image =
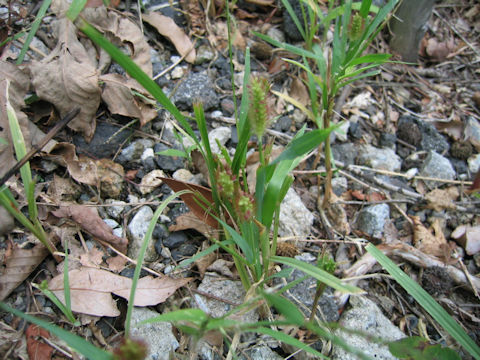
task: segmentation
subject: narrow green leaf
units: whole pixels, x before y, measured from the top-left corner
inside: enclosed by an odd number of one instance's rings
[[[94,360],[113,360],[113,355],[103,350],[96,347],[84,339],[57,326],[14,309],[5,304],[0,301],[0,309],[11,313],[14,315],[43,328],[64,341],[70,347],[78,353],[83,355],[89,359]]]
[[[476,359],[480,360],[480,349],[457,322],[416,282],[407,275],[392,261],[372,244],[367,244],[366,249],[409,294],[414,297],[417,302],[452,336],[456,340]]]
[[[391,58],[392,54],[367,54],[367,55],[359,57],[355,59],[348,64],[349,67],[355,66],[359,64],[366,63],[376,63],[381,64],[387,61]]]
[[[284,297],[275,293],[263,292],[262,294],[269,304],[269,305],[274,307],[278,312],[284,316],[286,320],[296,325],[302,325],[305,319],[301,311],[292,303]]]
[[[140,275],[146,251],[149,243],[152,237],[155,226],[160,216],[164,210],[175,198],[187,193],[192,192],[189,190],[185,190],[177,192],[171,195],[160,204],[155,211],[145,234],[139,253],[137,257],[137,262],[134,273],[127,309],[125,324],[125,336],[129,337],[131,318],[134,305],[135,294],[137,285]]]
[[[230,235],[235,243],[241,250],[246,259],[248,264],[253,264],[254,260],[253,250],[249,245],[243,236],[239,234],[236,230],[231,227],[222,220],[217,218],[217,219]]]
[[[78,16],[85,6],[87,2],[87,0],[74,0],[70,6],[66,14],[67,18],[69,18],[73,23],[77,18]]]
[[[368,16],[372,2],[372,0],[363,0],[361,4],[361,7],[359,12],[362,17],[362,18],[366,18]]]
[[[168,156],[177,157],[181,157],[186,158],[187,156],[186,152],[181,150],[175,149],[171,148],[173,149],[168,149],[155,153],[158,155]]]
[[[339,279],[325,271],[314,266],[310,264],[296,259],[285,257],[276,256],[272,256],[270,260],[286,265],[291,266],[309,275],[331,287],[337,290],[347,293],[355,294],[359,294],[364,293],[364,290],[352,285],[345,284]]]
[[[315,54],[309,51],[299,47],[297,47],[287,43],[283,43],[276,40],[266,35],[258,33],[259,32],[253,32],[254,35],[267,42],[279,48],[282,48],[294,54],[296,54],[300,56],[304,56],[308,58],[315,58]]]

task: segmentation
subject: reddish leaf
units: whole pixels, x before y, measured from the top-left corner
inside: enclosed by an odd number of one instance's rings
[[[27,352],[30,360],[50,360],[52,356],[54,349],[49,345],[41,341],[40,336],[46,338],[50,338],[50,335],[48,331],[44,329],[32,324],[27,329],[25,333],[27,341]]]
[[[184,190],[189,190],[193,192],[179,196],[182,199],[192,212],[197,217],[208,225],[214,228],[218,228],[218,222],[210,213],[213,208],[214,203],[211,189],[195,184],[181,181],[169,178],[161,178],[173,191],[178,192]],[[203,203],[206,200],[208,204]]]

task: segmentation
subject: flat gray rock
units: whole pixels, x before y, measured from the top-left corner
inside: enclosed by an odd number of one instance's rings
[[[456,177],[456,173],[450,161],[446,158],[439,154],[434,151],[429,151],[429,152],[420,171],[419,175],[426,177],[436,178],[448,180],[452,180]],[[441,182],[433,181],[425,181],[425,183],[428,187],[432,189],[442,184]]]
[[[303,203],[300,197],[293,188],[290,188],[282,202],[280,210],[280,215],[279,236],[305,236],[310,234],[314,219],[313,215],[306,207]]]
[[[362,332],[375,337],[379,337],[387,341],[395,341],[400,339],[406,337],[381,311],[373,301],[361,296],[350,296],[350,302],[351,308],[343,313],[340,320],[340,325],[345,328]],[[361,336],[343,332],[340,330],[335,334],[340,337],[350,346],[362,352],[370,358],[378,360],[395,360],[396,358],[390,354],[387,346],[378,344]],[[334,360],[356,360],[361,358],[345,350],[334,344],[331,358]]]
[[[359,164],[368,166],[372,168],[377,169],[391,171],[395,172],[401,170],[401,158],[390,148],[379,148],[369,145],[365,145],[360,147],[359,151],[360,153],[358,159]]]
[[[390,216],[390,212],[388,204],[379,204],[366,207],[360,211],[354,226],[359,230],[375,238],[381,238],[383,234],[383,230],[386,223]]]
[[[136,259],[138,256],[143,243],[144,237],[148,229],[149,223],[153,216],[153,210],[148,206],[142,206],[134,216],[128,225],[128,229],[127,233],[130,241],[128,248],[128,256],[134,259]],[[150,240],[145,256],[144,261],[149,262],[155,261],[158,256],[155,250],[154,241]]]

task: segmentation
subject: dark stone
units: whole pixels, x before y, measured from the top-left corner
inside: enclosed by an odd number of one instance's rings
[[[173,172],[179,169],[184,167],[184,159],[181,157],[165,155],[156,155],[155,161],[159,167],[163,170]],[[171,148],[162,143],[159,143],[154,146],[154,153],[157,153]]]
[[[362,138],[363,134],[363,131],[360,124],[357,122],[351,122],[349,128],[348,134],[354,139],[358,139]]]
[[[156,224],[152,235],[154,239],[164,239],[168,237],[169,235],[170,234],[165,225],[161,224]]]
[[[133,268],[127,268],[123,269],[120,273],[120,275],[129,278],[133,278],[135,270],[135,268],[131,267]],[[143,268],[140,273],[140,278],[148,275],[147,270],[146,272]]]
[[[418,126],[411,117],[407,116],[402,116],[399,121],[396,134],[398,138],[411,145],[418,147],[422,139],[422,134]]]
[[[288,116],[281,116],[276,122],[274,126],[274,128],[276,131],[283,132],[287,132],[290,130],[292,123],[292,121],[290,117]]]
[[[202,102],[205,111],[207,111],[218,107],[219,103],[219,99],[214,89],[213,84],[206,72],[196,73],[192,72],[188,74],[186,79],[181,82],[172,99],[175,104],[182,110],[193,110],[193,103],[198,100]]]
[[[142,159],[142,163],[144,171],[148,173],[149,172],[155,169],[156,169],[157,165],[155,162],[155,158],[153,157],[149,157],[143,160]]]
[[[171,251],[172,258],[176,261],[180,260],[186,257],[190,257],[194,255],[197,251],[198,247],[191,243],[185,243],[181,245],[178,248]]]
[[[387,133],[383,133],[380,135],[380,139],[379,143],[381,147],[395,149],[396,145],[396,135],[394,134]]]
[[[229,116],[233,115],[235,110],[234,104],[233,100],[225,98],[221,102],[221,108],[224,113]]]
[[[358,149],[356,149],[355,145],[351,143],[345,143],[343,144],[336,144],[332,146],[332,152],[334,159],[342,162],[346,165],[350,165],[355,164],[355,160],[358,154]]]
[[[127,138],[133,134],[133,132],[130,128],[126,128],[119,132],[121,126],[103,122],[99,122],[96,127],[95,133],[90,143],[86,143],[85,139],[80,135],[73,135],[73,142],[79,152],[83,152],[87,154],[93,155],[97,158],[108,158],[116,152]]]
[[[302,35],[298,29],[294,21],[287,10],[288,9],[283,9],[283,17],[284,33],[286,34],[287,38],[293,41],[302,41],[303,39]],[[296,16],[304,28],[302,9],[302,5],[304,8],[304,12],[307,13],[306,4],[300,0],[288,0],[288,1],[292,8]]]
[[[449,150],[449,143],[437,130],[433,125],[422,120],[408,115],[404,115],[399,120],[398,124],[397,137],[408,143],[426,151],[432,150],[440,154],[441,154]]]
[[[464,174],[468,173],[468,168],[467,163],[463,160],[461,160],[453,158],[450,158],[448,159],[453,166],[457,174]]]
[[[173,232],[168,235],[168,237],[163,240],[163,245],[169,249],[173,249],[177,248],[188,241],[188,237],[185,232],[181,231],[176,231],[178,232]]]

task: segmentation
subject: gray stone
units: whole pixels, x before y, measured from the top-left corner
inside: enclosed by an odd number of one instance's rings
[[[165,171],[170,171],[172,172],[184,167],[184,158],[179,156],[161,155],[156,155],[155,161],[160,168]],[[170,149],[170,147],[162,143],[155,144],[154,150],[155,154],[159,153],[166,150]],[[179,149],[175,145],[174,149],[175,148]]]
[[[112,199],[106,199],[104,203],[111,206],[105,206],[105,210],[108,215],[109,216],[116,220],[120,220],[120,217],[125,210],[127,205],[127,203],[123,201]]]
[[[335,160],[341,161],[342,162],[346,165],[351,165],[355,163],[355,159],[356,159],[358,152],[357,146],[352,143],[348,143],[340,144],[336,144],[332,146],[332,154]]]
[[[360,154],[358,158],[359,164],[364,165],[371,167],[375,169],[391,171],[399,171],[401,168],[401,158],[390,148],[377,148],[373,146],[369,145],[363,145],[360,149]]]
[[[430,151],[427,156],[421,169],[419,174],[420,176],[443,179],[448,180],[454,180],[456,173],[452,165],[448,159],[439,154],[434,151]],[[441,182],[431,181],[424,181],[428,188],[434,188],[442,184]]]
[[[163,241],[163,246],[168,247],[166,248],[172,249],[176,248],[185,243],[188,241],[188,237],[185,232],[181,231],[177,231],[169,234]]]
[[[149,223],[153,216],[153,210],[148,206],[142,206],[138,211],[128,225],[128,233],[130,241],[128,252],[128,256],[131,258],[136,259],[138,256],[143,243],[144,237],[148,229]],[[144,261],[149,262],[155,261],[158,256],[155,250],[154,242],[150,239],[149,245],[146,252]]]
[[[198,64],[202,64],[206,62],[208,62],[214,59],[215,55],[215,54],[209,45],[204,44],[199,46],[196,52],[196,56],[195,63]]]
[[[219,105],[219,98],[216,93],[212,82],[206,72],[201,72],[199,73],[190,73],[182,82],[179,86],[173,97],[173,102],[182,110],[189,110],[193,109],[193,104],[196,100],[200,100],[203,104],[204,110],[209,110],[215,108]]]
[[[234,281],[220,277],[215,273],[207,272],[204,277],[201,284],[199,285],[198,290],[205,293],[213,295],[211,298],[202,296],[198,294],[194,294],[196,306],[213,317],[220,318],[236,307],[234,305],[214,299],[213,297],[220,298],[226,300],[231,303],[238,304],[243,304],[246,293],[240,281]],[[245,322],[257,322],[259,317],[257,310],[253,310],[241,315],[240,316],[240,321]]]
[[[114,229],[118,227],[119,225],[120,224],[116,221],[112,219],[103,219],[103,220],[110,228]]]
[[[376,304],[367,298],[358,296],[350,296],[350,302],[351,308],[343,313],[339,322],[342,327],[362,332],[375,337],[379,337],[387,341],[394,341],[406,337],[396,326],[392,324],[388,318],[384,316]],[[370,358],[381,360],[395,360],[396,358],[390,354],[387,346],[378,344],[361,336],[350,333],[345,333],[340,330],[335,334],[340,337],[350,346],[361,351]],[[333,345],[332,356],[332,360],[355,360],[359,359],[355,354],[348,352],[336,345]]]
[[[272,349],[265,345],[261,345],[247,350],[244,352],[248,355],[248,359],[254,360],[280,360],[284,359],[284,357],[273,351],[272,350]],[[243,360],[247,359],[245,356],[240,356],[239,358]]]
[[[144,153],[145,149],[153,147],[153,141],[148,139],[138,139],[123,149],[117,159],[119,163],[124,164],[133,162],[138,163],[141,161],[142,154]]]
[[[361,231],[375,238],[381,238],[382,236],[384,227],[386,222],[390,216],[390,212],[388,204],[379,204],[370,206],[369,206],[361,210],[355,223],[356,228]]]
[[[231,131],[230,127],[219,127],[209,132],[208,136],[211,149],[213,154],[220,154],[220,149],[218,145],[216,139],[221,145],[225,145],[227,141],[231,138]]]
[[[280,210],[279,227],[279,236],[305,236],[310,234],[314,219],[313,215],[306,207],[299,196],[293,188],[289,188],[287,193],[281,204]]]
[[[132,313],[131,321],[133,325],[130,334],[133,339],[139,339],[144,341],[147,343],[149,350],[146,360],[168,360],[174,357],[174,352],[179,346],[179,344],[172,332],[172,325],[167,322],[159,322],[142,325],[136,327],[135,324],[160,315],[158,313],[146,308],[134,307]]]
[[[477,154],[472,156],[466,161],[468,161],[468,165],[469,171],[473,174],[475,174],[480,168],[480,154]]]
[[[345,192],[348,188],[348,182],[346,178],[344,177],[336,177],[332,179],[332,188],[335,195],[339,196]]]
[[[468,140],[474,145],[478,148],[480,144],[480,122],[476,119],[471,116],[467,118],[467,119],[465,127],[465,132],[464,130],[466,140]]]
[[[432,150],[441,153],[449,150],[449,144],[445,137],[441,135],[433,125],[415,117],[408,115],[403,115],[398,122],[398,127],[397,136],[403,140],[408,142],[426,151]],[[409,141],[415,137],[415,141],[411,142],[411,141]],[[416,133],[419,129],[420,134]],[[414,130],[416,126],[418,130]]]

